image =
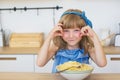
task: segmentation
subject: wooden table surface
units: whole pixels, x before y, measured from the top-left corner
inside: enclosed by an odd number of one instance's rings
[[[27,73],[23,72],[25,73],[19,72],[14,73],[6,72],[0,72],[0,80],[67,80],[65,79],[61,76],[58,74],[44,73],[29,73],[31,72]],[[83,80],[120,80],[120,73],[112,73],[114,74],[110,73],[111,74],[107,73],[100,73],[98,74],[92,74],[85,79]]]
[[[20,47],[22,48],[17,47],[19,48],[15,47],[17,48],[13,47],[0,47],[0,54],[37,54],[39,52],[40,48],[36,47],[30,48],[31,47],[27,48],[26,46],[26,48]],[[120,47],[110,46],[104,46],[103,48],[105,53],[108,54],[120,54]]]

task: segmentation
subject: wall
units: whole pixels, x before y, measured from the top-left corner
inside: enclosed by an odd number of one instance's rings
[[[120,4],[120,0],[11,0],[0,0],[0,8],[4,8],[23,7],[52,7],[58,5],[62,7],[63,7],[63,9],[57,10],[56,9],[54,13],[53,10],[44,10],[22,11],[23,10],[17,11],[2,11],[0,12],[1,18],[1,22],[0,20],[1,26],[7,31],[6,35],[7,33],[8,35],[9,31],[14,32],[44,32],[45,34],[46,35],[53,27],[57,22],[59,19],[61,14],[66,10],[70,8],[75,8],[80,9],[86,12],[86,14],[93,23],[93,28],[97,33],[100,38],[101,36],[101,30],[104,29],[111,29],[109,30],[113,33],[117,33],[119,32],[118,25],[119,21],[120,23],[120,9],[119,11]]]
[[[9,29],[13,32],[43,32],[47,33],[49,30],[50,29],[53,27],[53,10],[35,10],[23,11],[25,10],[14,11],[10,10],[12,11],[2,11],[1,14],[1,19],[2,27],[6,28],[4,29]],[[50,0],[46,0],[46,2],[43,0],[44,1],[40,0],[30,1],[24,0],[26,1],[22,0],[2,0],[4,1],[0,1],[0,4],[1,8],[14,8],[12,7],[20,8],[24,8],[25,6],[30,8],[35,7],[47,7],[47,6],[49,7],[56,6],[56,3],[51,3],[55,0],[48,1]]]

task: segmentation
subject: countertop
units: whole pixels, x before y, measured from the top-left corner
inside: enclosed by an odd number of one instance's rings
[[[28,73],[24,73],[20,72],[22,73],[18,72],[14,73],[6,72],[0,72],[0,80],[67,80],[65,79],[61,76],[59,75],[61,74],[57,74],[45,73],[32,73],[26,72]],[[83,80],[120,80],[120,73],[99,73],[95,74],[92,74],[85,79]]]
[[[0,47],[0,54],[37,54],[40,48],[38,47],[24,47],[26,48],[20,47]]]
[[[31,48],[32,47],[26,48],[24,48],[20,47],[22,48],[8,47],[0,47],[0,54],[37,54],[40,48],[39,47],[35,47]],[[105,53],[108,54],[120,54],[120,47],[108,46],[104,46],[103,48]]]

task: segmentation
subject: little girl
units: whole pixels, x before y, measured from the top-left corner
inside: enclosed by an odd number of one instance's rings
[[[52,71],[53,73],[57,72],[56,67],[56,66],[65,63],[63,62],[72,61],[77,61],[77,62],[89,64],[89,58],[91,58],[98,66],[103,67],[105,66],[107,62],[106,63],[106,58],[102,47],[97,35],[96,34],[93,30],[92,28],[92,24],[90,20],[85,16],[85,12],[80,11],[82,10],[74,9],[69,9],[62,14],[61,18],[58,23],[51,31],[44,42],[44,43],[40,49],[40,50],[37,57],[37,65],[40,66],[40,67],[45,65],[50,59],[54,57],[54,62]]]

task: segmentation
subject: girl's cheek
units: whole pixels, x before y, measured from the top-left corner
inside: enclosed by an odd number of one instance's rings
[[[67,34],[63,33],[62,36],[63,38],[69,36]]]
[[[74,36],[79,37],[79,34],[74,34]]]

